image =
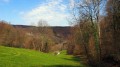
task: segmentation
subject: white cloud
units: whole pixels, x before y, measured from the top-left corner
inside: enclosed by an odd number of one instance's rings
[[[30,24],[32,22],[36,23],[35,24],[40,20],[43,19],[41,20],[45,20],[49,23],[48,24],[55,26],[56,24],[57,26],[62,25],[67,25],[67,22],[66,17],[69,15],[66,13],[67,7],[65,4],[62,4],[63,0],[47,0],[47,3],[44,3],[35,8],[30,11],[26,12],[21,12],[22,16],[23,19]]]
[[[70,0],[70,7],[71,9],[74,8],[75,4],[75,1],[74,0]]]

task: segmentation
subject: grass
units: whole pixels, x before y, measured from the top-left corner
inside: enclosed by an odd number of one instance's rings
[[[0,67],[85,67],[78,61],[80,61],[79,59],[74,57],[75,56],[67,55],[66,56],[66,51],[62,51],[60,55],[55,56],[51,53],[44,53],[32,50],[27,49],[17,48],[8,47],[0,46]]]

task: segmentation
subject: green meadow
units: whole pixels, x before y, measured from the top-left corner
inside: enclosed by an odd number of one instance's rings
[[[0,67],[86,67],[84,66],[81,64],[80,65],[80,60],[77,58],[71,55],[67,55],[66,52],[67,51],[61,51],[61,54],[59,55],[53,55],[53,53],[46,53],[40,52],[33,50],[19,48],[15,48],[9,47],[0,46]]]

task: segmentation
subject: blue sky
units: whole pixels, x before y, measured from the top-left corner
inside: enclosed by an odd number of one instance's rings
[[[0,0],[0,20],[4,20],[10,22],[12,24],[16,24],[29,25],[34,24],[36,25],[39,20],[45,20],[47,21],[49,25],[54,26],[68,26],[69,24],[69,22],[65,19],[70,16],[69,12],[68,12],[70,4],[69,0]]]

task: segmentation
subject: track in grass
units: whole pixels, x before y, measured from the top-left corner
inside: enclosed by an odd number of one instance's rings
[[[54,56],[53,54],[49,53],[45,53],[39,52],[32,50],[25,49],[19,48],[15,48],[0,46],[0,67],[85,67],[78,61],[80,61],[79,58],[75,58],[75,57],[70,55],[66,55],[66,51],[62,51],[60,55]]]

